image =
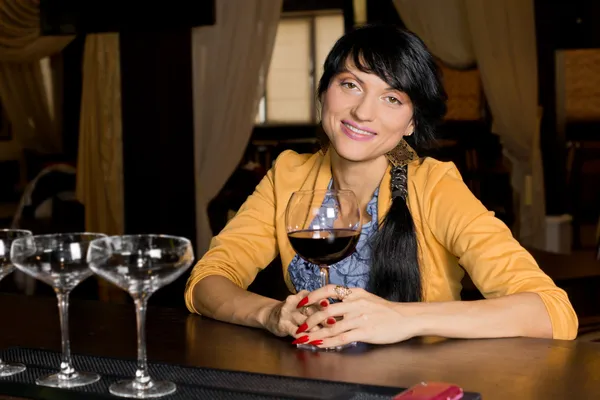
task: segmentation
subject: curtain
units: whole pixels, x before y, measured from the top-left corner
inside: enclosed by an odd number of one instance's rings
[[[48,92],[45,85],[40,60],[60,52],[73,38],[72,36],[48,37],[40,37],[39,0],[0,0],[0,72],[0,99],[12,124],[16,140],[24,147],[44,153],[59,152],[62,148],[60,119],[56,117],[51,105],[54,95]]]
[[[119,52],[119,37],[117,33],[87,34],[84,53],[82,96],[81,106],[77,171],[77,196],[79,201],[85,205],[85,220],[86,230],[114,235],[124,234],[122,141],[120,59]]]
[[[201,256],[208,248],[212,235],[207,213],[208,202],[217,194],[240,162],[252,132],[254,121],[270,60],[282,6],[282,0],[218,0],[216,4],[216,25],[194,28],[192,35],[194,121],[194,144],[196,195],[197,254]]]
[[[92,232],[99,232],[111,235],[124,234],[124,201],[122,151],[121,87],[119,41],[119,33],[104,33],[100,34],[87,34],[83,58],[83,77],[80,120],[76,192],[77,198],[85,207],[85,230]],[[123,291],[100,279],[98,283],[99,297],[104,301],[123,303],[126,297]]]
[[[541,111],[538,105],[537,55],[535,31],[535,17],[533,0],[507,0],[488,2],[476,0],[466,0],[468,18],[472,41],[482,79],[483,86],[493,117],[493,131],[501,137],[504,153],[511,163],[511,177],[512,185],[518,197],[519,239],[523,245],[539,248],[545,248],[545,206],[542,162],[540,148],[540,127]]]
[[[545,199],[543,181],[543,170],[539,143],[541,110],[538,105],[537,70],[534,5],[532,0],[498,0],[492,1],[470,0],[425,0],[418,2],[407,0],[393,0],[406,26],[422,37],[433,53],[449,65],[465,65],[471,59],[476,61],[480,73],[485,94],[490,106],[493,122],[492,131],[500,136],[505,156],[511,163],[511,184],[518,201],[518,220],[516,234],[522,245],[540,248],[545,248]]]
[[[472,46],[470,33],[466,15],[465,0],[392,0],[395,6],[407,28],[419,36],[425,43],[433,54],[448,66],[457,69],[463,69],[473,67],[476,61]]]

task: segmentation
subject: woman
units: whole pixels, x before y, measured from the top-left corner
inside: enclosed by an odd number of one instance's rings
[[[429,158],[420,159],[403,138],[411,136],[417,149],[434,138],[435,127],[445,115],[445,96],[434,61],[422,42],[412,34],[391,26],[367,26],[348,33],[337,42],[326,59],[318,92],[322,107],[322,127],[327,136],[322,151],[312,155],[284,152],[229,224],[213,239],[210,249],[193,269],[184,295],[189,310],[227,322],[266,329],[279,336],[293,335],[294,342],[329,347],[356,341],[381,344],[398,342],[415,336],[432,335],[459,338],[480,338],[524,336],[573,340],[577,332],[578,320],[564,291],[539,269],[531,255],[513,238],[508,228],[481,204],[466,187],[454,165]],[[331,267],[331,285],[318,289],[318,270],[295,255],[286,236],[285,209],[293,191],[330,187],[354,190],[365,217],[363,221],[364,242],[358,242],[356,254]],[[259,271],[280,255],[286,284],[293,294],[281,302],[245,291]],[[461,280],[466,271],[486,299],[478,301],[460,301]],[[327,298],[343,300],[331,305]]]

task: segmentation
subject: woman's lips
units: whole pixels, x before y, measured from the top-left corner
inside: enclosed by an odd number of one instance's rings
[[[348,137],[353,140],[360,141],[368,141],[373,139],[376,135],[376,133],[362,129],[360,129],[353,124],[346,121],[342,121],[340,125],[341,125],[341,129],[344,134]]]

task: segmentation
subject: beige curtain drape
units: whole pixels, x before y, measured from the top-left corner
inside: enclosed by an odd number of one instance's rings
[[[86,230],[114,235],[124,234],[123,178],[122,147],[121,93],[119,43],[119,37],[117,33],[87,34],[85,46],[83,65],[83,78],[77,171],[77,199],[85,205],[85,220]]]
[[[218,0],[216,4],[216,25],[194,28],[192,35],[194,120],[195,130],[195,173],[196,185],[197,253],[200,257],[207,249],[212,237],[207,212],[207,205],[223,186],[240,161],[251,134],[260,96],[271,56],[283,0]]]
[[[541,112],[538,102],[537,51],[536,46],[534,5],[532,0],[502,0],[487,2],[476,0],[466,0],[467,12],[472,41],[482,79],[483,86],[493,117],[493,131],[501,137],[505,155],[511,162],[511,180],[513,189],[518,196],[518,238],[523,245],[545,249],[545,198],[543,170],[540,146],[540,126]]]
[[[406,26],[422,37],[435,55],[451,65],[457,61],[466,61],[472,56],[466,57],[464,49],[470,49],[479,69],[485,94],[490,106],[493,120],[493,132],[500,136],[506,158],[511,161],[511,183],[518,200],[518,222],[515,234],[523,245],[539,248],[545,248],[545,204],[542,163],[539,144],[539,124],[541,112],[538,106],[537,65],[534,9],[533,0],[498,0],[492,1],[470,0],[424,0],[417,2],[406,0],[393,0]]]
[[[80,120],[76,193],[78,199],[85,207],[85,227],[87,231],[116,235],[124,234],[124,191],[123,187],[121,87],[119,40],[118,33],[87,34],[83,59],[83,78]],[[98,280],[99,295],[101,300],[122,303],[125,299],[124,292],[102,280]]]
[[[474,66],[476,61],[471,42],[471,35],[467,21],[465,0],[392,0],[395,6],[407,28],[417,34],[426,44],[432,53],[450,67],[460,69]]]
[[[58,53],[72,40],[72,36],[58,37],[40,37],[39,26],[39,0],[0,0],[0,99],[12,124],[15,138],[23,147],[44,153],[59,152],[62,148],[60,119],[55,116],[51,106],[53,94],[48,92],[43,78],[41,59]]]

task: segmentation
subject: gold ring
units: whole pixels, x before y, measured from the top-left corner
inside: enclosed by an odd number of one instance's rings
[[[309,306],[303,306],[300,311],[303,315],[308,316],[308,312]]]
[[[337,285],[334,290],[339,300],[342,301],[348,296],[353,292],[348,288],[344,286],[338,285]]]

